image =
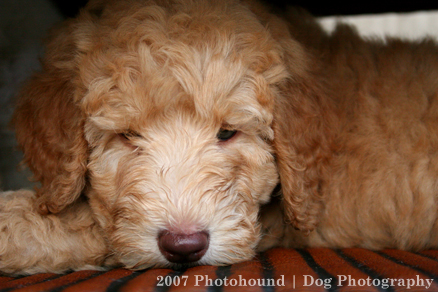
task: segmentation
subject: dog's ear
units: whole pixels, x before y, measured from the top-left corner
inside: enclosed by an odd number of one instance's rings
[[[34,173],[34,180],[39,181],[41,185],[37,187],[37,206],[41,213],[56,213],[60,211],[79,197],[85,185],[87,166],[87,144],[84,138],[84,117],[75,102],[76,87],[73,83],[76,78],[74,59],[75,50],[71,36],[66,25],[48,45],[41,72],[35,75],[23,89],[20,94],[12,122],[15,128],[17,141],[24,154],[24,161]]]
[[[319,214],[323,207],[324,198],[321,189],[322,176],[329,161],[331,152],[330,109],[324,105],[323,95],[312,87],[310,80],[289,80],[282,89],[275,105],[273,126],[274,132],[274,138],[273,145],[275,150],[278,169],[280,177],[283,201],[283,207],[288,220],[297,228],[305,232],[313,230],[317,226]]]
[[[293,28],[281,23],[276,22],[270,26],[274,29],[273,35],[282,47],[284,54],[283,60],[290,77],[280,84],[275,103],[273,124],[274,136],[273,144],[276,156],[282,191],[282,204],[287,218],[296,228],[306,232],[313,230],[317,225],[320,212],[323,208],[324,196],[321,192],[322,178],[331,156],[332,140],[332,128],[335,122],[335,116],[325,91],[323,79],[318,76],[319,61],[312,56],[311,49],[289,33],[294,33]],[[320,33],[313,27],[308,29],[313,37]],[[315,40],[311,40],[315,45]]]

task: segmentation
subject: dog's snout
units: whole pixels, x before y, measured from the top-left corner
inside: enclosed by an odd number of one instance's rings
[[[195,262],[201,259],[207,250],[209,245],[209,237],[208,233],[203,231],[190,234],[178,234],[166,231],[160,233],[158,240],[158,245],[161,252],[170,262],[177,263],[188,263]]]

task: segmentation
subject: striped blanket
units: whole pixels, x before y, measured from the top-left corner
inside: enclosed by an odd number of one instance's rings
[[[194,267],[183,270],[159,269],[151,269],[139,271],[132,271],[120,268],[107,271],[79,271],[60,275],[47,273],[18,278],[0,277],[0,291],[164,291],[354,291],[438,291],[438,250],[431,250],[415,253],[397,250],[387,250],[376,252],[363,249],[348,249],[336,250],[320,248],[296,250],[276,248],[259,255],[254,260],[223,267],[207,266]]]

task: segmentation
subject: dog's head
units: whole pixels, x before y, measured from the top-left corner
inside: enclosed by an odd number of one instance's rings
[[[126,267],[139,268],[185,264],[228,264],[252,258],[261,235],[258,216],[259,206],[267,202],[283,171],[301,170],[287,137],[293,131],[281,122],[300,108],[289,105],[298,102],[304,90],[301,85],[294,89],[295,99],[280,101],[294,82],[304,74],[306,57],[300,46],[292,41],[281,21],[256,7],[253,11],[241,4],[230,1],[185,1],[162,5],[143,1],[115,2],[105,7],[91,2],[78,18],[67,23],[49,44],[43,72],[34,78],[24,92],[15,117],[18,139],[24,150],[26,160],[42,184],[38,194],[42,211],[58,212],[71,203],[85,190],[96,219],[103,229],[115,254]],[[285,185],[283,192],[299,187],[306,187],[304,183],[294,182]],[[304,214],[312,205],[304,202]],[[296,215],[300,212],[291,214],[303,222],[307,219]],[[291,164],[283,163],[284,158],[296,161]]]

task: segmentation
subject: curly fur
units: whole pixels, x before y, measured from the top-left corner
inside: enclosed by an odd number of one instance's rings
[[[437,137],[438,47],[433,41],[407,42],[396,39],[362,40],[351,27],[341,26],[331,35],[326,34],[308,14],[296,9],[279,16],[270,13],[267,8],[255,2],[175,0],[170,1],[91,1],[77,18],[68,21],[54,32],[43,60],[43,71],[35,75],[21,93],[14,117],[17,139],[25,155],[25,161],[41,184],[35,194],[24,191],[5,194],[0,201],[1,210],[0,271],[15,274],[120,265],[133,269],[173,266],[160,252],[157,243],[158,234],[163,230],[186,234],[208,230],[210,243],[207,252],[197,264],[224,265],[251,259],[257,251],[275,246],[296,247],[312,246],[420,249],[437,246]],[[216,136],[221,128],[237,130],[237,134],[229,141],[219,141]],[[272,193],[279,182],[281,186],[280,197]]]

